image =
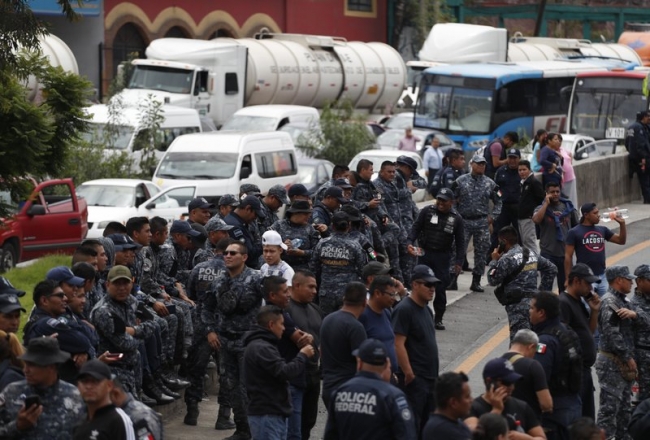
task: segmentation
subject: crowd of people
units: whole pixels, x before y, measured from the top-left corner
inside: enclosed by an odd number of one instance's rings
[[[164,438],[159,416],[145,405],[163,405],[185,396],[185,425],[197,425],[208,365],[214,361],[220,376],[215,430],[234,430],[229,440],[311,438],[321,398],[328,411],[325,439],[408,439],[585,438],[603,428],[609,437],[648,435],[646,413],[635,414],[629,432],[631,381],[638,378],[642,399],[650,397],[650,341],[650,268],[605,267],[605,242],[626,243],[625,218],[613,218],[621,225],[618,234],[600,225],[597,205],[585,202],[578,217],[574,202],[564,196],[561,162],[544,149],[555,150],[555,135],[541,151],[541,165],[550,175],[541,183],[515,147],[517,135],[510,132],[471,159],[471,172],[466,173],[463,151],[451,149],[441,158],[440,152],[427,152],[430,184],[416,172],[417,163],[406,155],[381,164],[375,179],[373,162],[361,160],[355,170],[336,165],[331,179],[312,194],[302,185],[274,186],[264,196],[255,185],[243,184],[238,195],[223,195],[216,206],[199,197],[189,202],[187,220],[138,217],[108,224],[101,239],[85,240],[72,256],[71,267],[53,267],[33,291],[34,307],[25,326],[23,346],[15,337],[23,310],[18,299],[22,294],[2,278],[0,290],[0,378],[0,438],[87,438],[87,432],[108,432],[122,438]],[[486,390],[473,401],[466,374],[440,373],[436,331],[445,331],[446,290],[457,289],[461,271],[472,271],[471,290],[480,294],[487,265],[487,279],[508,315],[511,340],[510,352],[488,362],[483,372]],[[426,187],[436,201],[420,210],[413,201],[412,193]],[[596,419],[591,368],[595,365],[601,389],[597,428]],[[474,246],[474,267],[469,269],[466,254],[470,239]],[[625,299],[636,277],[637,290],[631,302]],[[555,282],[561,294],[551,293]]]

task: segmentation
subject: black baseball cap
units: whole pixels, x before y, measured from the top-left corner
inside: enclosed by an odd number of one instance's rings
[[[358,349],[353,351],[352,355],[359,358],[362,362],[377,366],[381,366],[386,364],[388,355],[384,343],[376,339],[370,338],[362,342]]]
[[[86,362],[81,368],[77,375],[77,379],[80,379],[86,376],[92,377],[98,380],[109,380],[112,378],[111,371],[107,364],[103,362],[96,359],[93,359]]]
[[[190,201],[188,205],[188,211],[190,212],[195,209],[214,209],[215,205],[213,204],[208,202],[205,198],[201,197],[197,197]]]
[[[238,208],[242,209],[250,206],[259,218],[265,218],[266,216],[265,212],[262,209],[260,199],[253,195],[248,195],[242,199]]]
[[[17,296],[12,294],[0,294],[0,313],[4,314],[8,314],[18,310],[23,312],[27,312],[22,306],[19,301]]]
[[[510,157],[516,157],[520,158],[521,157],[521,153],[519,149],[513,148],[512,148],[507,151],[507,156]]]
[[[440,281],[435,275],[432,269],[425,265],[416,265],[413,270],[411,278],[412,281],[421,280],[431,283],[435,283]]]
[[[198,237],[202,233],[192,228],[193,227],[186,221],[178,220],[174,220],[170,228],[170,233],[179,233],[188,235],[191,237]]]
[[[0,276],[0,294],[7,294],[14,295],[20,297],[24,296],[26,292],[15,288],[8,279],[5,278]]]
[[[392,268],[384,264],[377,261],[372,261],[363,267],[362,272],[362,276],[365,280],[368,276],[383,275],[392,273]]]
[[[336,186],[334,186],[327,188],[327,189],[323,195],[323,198],[330,197],[332,197],[337,198],[340,203],[348,203],[348,200],[343,196],[343,192],[341,188]]]
[[[576,277],[584,280],[590,283],[600,283],[601,281],[599,277],[595,276],[593,272],[590,267],[583,263],[578,263],[573,266],[569,274],[569,277]]]
[[[486,379],[490,378],[490,379],[494,380],[498,379],[507,384],[513,384],[520,380],[523,376],[515,372],[513,365],[508,359],[502,358],[496,358],[487,362],[483,370],[483,378]]]
[[[452,190],[448,188],[444,188],[440,189],[436,196],[436,199],[449,200],[453,200],[454,198],[454,194]]]

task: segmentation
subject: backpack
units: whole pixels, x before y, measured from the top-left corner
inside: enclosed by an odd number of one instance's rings
[[[574,394],[580,392],[582,382],[583,370],[583,361],[580,341],[576,333],[568,327],[556,326],[544,330],[540,334],[548,334],[554,336],[559,340],[561,349],[561,369],[559,373],[552,375],[549,385],[549,390],[553,396],[554,393],[569,393]]]
[[[506,159],[507,148],[505,147],[501,138],[495,138],[484,146],[479,149],[476,153],[477,154],[482,151],[483,156],[486,160],[486,176],[493,178],[497,168],[494,167],[492,161],[491,146],[496,143],[501,143],[502,147],[501,153],[499,159],[502,160]]]

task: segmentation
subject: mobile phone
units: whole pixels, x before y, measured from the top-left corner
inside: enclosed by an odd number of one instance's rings
[[[107,353],[106,356],[107,359],[116,360],[122,359],[123,357],[123,353]]]
[[[506,242],[502,240],[500,240],[498,246],[498,251],[499,253],[503,253],[505,250]]]
[[[27,397],[24,402],[25,408],[26,410],[34,405],[41,405],[41,401],[40,396],[36,395],[32,395],[28,397]]]
[[[593,292],[589,292],[587,296],[585,296],[585,301],[587,301],[587,302],[591,300],[592,299],[594,295],[593,296]]]

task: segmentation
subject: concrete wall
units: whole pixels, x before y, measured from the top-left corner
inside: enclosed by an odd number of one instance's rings
[[[604,157],[596,157],[574,162],[574,167],[576,175],[578,200],[580,204],[588,202],[595,202],[600,209],[640,200],[642,198],[636,174],[632,180],[629,176],[628,153],[620,153]]]

